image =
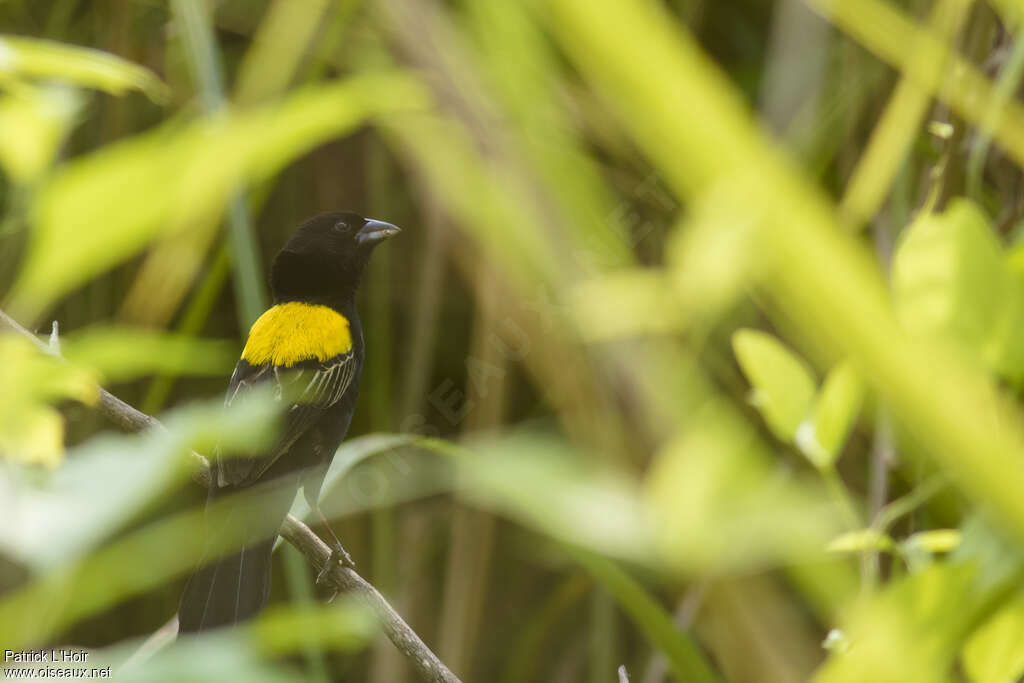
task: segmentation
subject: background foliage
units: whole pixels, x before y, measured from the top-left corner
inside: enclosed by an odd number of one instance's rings
[[[268,261],[303,217],[339,207],[393,222],[405,231],[376,255],[360,299],[369,350],[358,414],[325,484],[324,505],[359,567],[463,681],[614,681],[622,664],[635,681],[1017,680],[1024,672],[1024,424],[1018,395],[1024,378],[1024,253],[1021,246],[1024,47],[1019,0],[454,1],[254,0],[89,3],[78,0],[0,1],[0,300],[6,313],[50,337],[48,354],[14,333],[0,339],[0,649],[83,645],[126,680],[412,680],[408,665],[356,603],[323,605],[310,569],[292,547],[280,543],[270,610],[243,629],[181,640],[152,655],[141,643],[174,613],[184,575],[198,557],[203,492],[189,482],[189,450],[272,439],[275,415],[264,399],[222,412],[219,397],[249,325],[268,304]],[[94,412],[99,384],[166,422],[169,431],[116,437]]]

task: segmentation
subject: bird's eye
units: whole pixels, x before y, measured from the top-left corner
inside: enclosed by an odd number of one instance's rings
[[[340,232],[345,232],[349,230],[349,225],[343,219],[335,224],[334,229]]]

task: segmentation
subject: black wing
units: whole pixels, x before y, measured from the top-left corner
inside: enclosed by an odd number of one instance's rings
[[[355,354],[350,351],[325,361],[306,361],[286,370],[268,363],[254,367],[242,359],[238,362],[229,384],[225,404],[229,406],[236,396],[264,382],[273,382],[276,386],[275,395],[278,400],[286,400],[289,404],[286,414],[286,427],[283,435],[268,453],[253,457],[239,456],[220,459],[216,468],[216,486],[241,485],[254,482],[268,469],[333,405],[338,402],[352,384],[357,368]]]

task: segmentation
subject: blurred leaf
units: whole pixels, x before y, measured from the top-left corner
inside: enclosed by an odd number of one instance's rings
[[[45,399],[73,398],[87,404],[93,404],[97,398],[97,389],[93,375],[74,368],[58,357],[42,351],[31,340],[13,333],[0,334],[1,356],[6,360],[2,366],[9,373],[2,385],[11,389],[11,394],[17,389]],[[23,377],[27,385],[20,385],[16,382]],[[25,397],[7,396],[9,401]]]
[[[1020,132],[1024,126],[1024,110],[1014,98],[1003,101],[998,90],[972,62],[960,56],[950,41],[929,28],[920,26],[914,18],[894,4],[876,0],[845,0],[839,3],[828,0],[807,0],[810,4],[831,22],[879,57],[902,71],[915,82],[916,87],[944,102],[963,119],[982,128],[991,127],[993,136],[1019,165],[1024,159],[1024,137]],[[946,5],[955,11],[971,4],[969,0],[947,0]],[[1019,0],[995,0],[1004,8],[1009,1],[1019,5]],[[1003,13],[1012,29],[1015,20],[1012,15]],[[908,52],[908,44],[914,47]]]
[[[997,350],[993,344],[992,333],[997,329],[1007,298],[1008,281],[1000,246],[983,213],[967,200],[959,199],[952,202],[943,214],[926,213],[919,217],[903,236],[894,254],[892,266],[892,276],[895,306],[901,323],[912,333],[939,336],[959,343],[975,357],[992,366],[998,364]]]
[[[874,529],[863,529],[844,533],[832,540],[826,548],[829,552],[858,553],[869,551],[890,551],[894,546],[894,541],[889,535]]]
[[[857,372],[850,363],[841,363],[833,368],[826,377],[816,401],[812,416],[798,428],[796,442],[801,451],[818,467],[832,467],[838,458],[857,419],[864,399],[865,387]]]
[[[64,421],[59,411],[38,406],[36,410],[20,415],[15,419],[6,414],[3,428],[6,433],[0,439],[0,452],[5,458],[31,465],[42,465],[55,468],[63,457],[64,437]]]
[[[792,442],[796,437],[798,428],[811,408],[816,389],[815,379],[806,364],[773,336],[754,330],[740,330],[733,334],[732,345],[737,359],[753,388],[751,401],[761,412],[772,431],[783,441]]]
[[[424,440],[424,444],[435,446],[450,455],[457,468],[457,489],[461,499],[497,513],[563,541],[605,554],[650,564],[656,561],[653,518],[634,480],[627,473],[597,468],[594,463],[575,456],[567,444],[559,439],[540,434],[523,433],[474,443],[471,453],[456,445],[434,440]]]
[[[203,112],[208,116],[216,116],[221,113],[226,101],[223,83],[223,70],[213,23],[213,7],[203,0],[173,0],[169,3],[174,22],[180,33],[184,51]],[[251,326],[268,306],[268,298],[262,271],[262,263],[249,212],[249,205],[240,186],[228,202],[227,224],[232,263],[231,271],[235,287],[237,318],[244,328]],[[217,213],[212,211],[199,230],[209,233]]]
[[[451,121],[435,115],[402,115],[380,121],[381,129],[397,143],[420,171],[421,177],[430,184],[432,191],[445,200],[447,207],[503,267],[513,280],[522,286],[526,283],[535,288],[538,283],[551,283],[561,280],[562,272],[549,246],[549,236],[543,233],[543,222],[534,218],[529,210],[534,205],[529,196],[523,197],[523,189],[505,182],[508,172],[480,153],[474,140],[460,127]]]
[[[964,647],[962,655],[964,668],[970,680],[974,683],[1002,683],[1019,680],[1024,673],[1024,594],[1019,593],[971,635]]]
[[[27,257],[13,296],[18,305],[35,308],[49,302],[138,251],[158,235],[176,230],[222,209],[234,189],[243,181],[258,181],[275,173],[286,163],[324,141],[352,130],[373,115],[423,106],[422,92],[405,75],[390,73],[362,77],[299,91],[278,104],[199,121],[178,130],[166,127],[105,148],[65,165],[39,193],[34,208],[35,225]]]
[[[828,197],[800,173],[756,123],[747,101],[704,51],[692,34],[672,20],[662,4],[606,0],[598,13],[584,0],[553,0],[545,4],[544,16],[552,33],[643,152],[681,199],[691,200],[735,174],[756,173],[772,182],[743,185],[750,191],[731,200],[749,204],[765,219],[758,223],[756,243],[770,264],[756,281],[773,317],[823,354],[852,360],[921,449],[949,472],[971,497],[1024,540],[1024,510],[1019,497],[1024,485],[1024,425],[1017,410],[987,374],[928,340],[911,340],[894,322],[890,297],[875,254],[845,232]],[[905,58],[908,34],[920,38],[916,25],[893,32],[891,22],[860,21],[862,31],[883,34],[898,64]],[[1008,107],[995,136],[1022,159],[1021,108]],[[948,87],[941,93],[975,120],[985,104],[971,88]],[[885,3],[863,2],[824,3],[828,12],[854,14],[852,7],[885,7]],[[962,60],[956,66],[956,77],[976,72]],[[621,42],[623,34],[645,36],[642,41]]]
[[[948,560],[959,564],[973,564],[980,567],[979,586],[986,590],[993,590],[1001,586],[1011,584],[1024,568],[1024,556],[1019,545],[1003,531],[993,525],[982,512],[972,511],[961,526],[961,542],[952,552]]]
[[[615,272],[604,277],[583,282],[571,293],[572,312],[585,338],[590,341],[605,341],[626,336],[669,333],[680,329],[680,321],[674,313],[677,309],[669,283],[662,271],[651,269],[631,269]]]
[[[950,552],[957,548],[961,541],[961,532],[956,529],[937,529],[914,533],[901,544],[907,549],[921,549],[933,554]]]
[[[268,97],[284,90],[293,79],[317,34],[322,28],[327,10],[334,9],[328,0],[305,0],[299,12],[289,0],[276,0],[269,4],[256,33],[239,69],[234,88],[234,100],[245,105],[264,100]]]
[[[301,673],[277,663],[268,662],[258,651],[236,633],[229,632],[221,633],[217,632],[208,636],[175,643],[143,664],[114,670],[114,680],[135,683],[178,683],[185,680],[194,683],[219,683],[229,680],[241,680],[254,683],[301,683],[307,679]],[[106,659],[99,659],[96,664],[102,664]]]
[[[722,405],[710,403],[695,414],[691,427],[682,435],[669,441],[658,453],[649,470],[646,483],[649,501],[658,515],[656,529],[662,550],[673,565],[694,573],[746,570],[782,561],[806,561],[811,558],[820,559],[822,546],[839,531],[838,511],[812,482],[780,473],[770,454],[763,450],[753,429]]]
[[[991,334],[991,347],[995,362],[997,372],[1018,387],[1024,385],[1024,272],[1015,270],[1011,261],[1012,256],[1007,256],[1008,284],[1004,294],[1004,301],[1001,312],[1001,316]]]
[[[189,375],[218,375],[229,374],[237,358],[237,351],[232,342],[204,340],[139,328],[107,327],[95,327],[69,334],[62,341],[62,353],[70,362],[97,372],[109,381],[118,382],[155,373],[171,373]]]
[[[759,216],[746,204],[730,200],[731,193],[743,191],[742,184],[747,179],[734,177],[702,195],[684,220],[670,236],[666,248],[666,258],[672,284],[683,312],[684,323],[695,317],[716,320],[745,294],[754,274],[764,265],[751,240]]]
[[[0,87],[8,83],[12,77],[56,80],[105,91],[117,96],[134,89],[146,94],[154,102],[161,103],[167,100],[169,93],[167,86],[149,70],[105,52],[52,41],[9,35],[0,35]]]
[[[886,198],[925,120],[932,101],[931,93],[917,82],[910,73],[914,69],[941,73],[948,63],[932,60],[932,55],[920,50],[907,50],[901,67],[903,74],[880,119],[875,125],[866,149],[862,153],[845,189],[840,210],[858,225],[866,224],[876,214]],[[927,25],[938,40],[947,41],[956,36],[971,7],[971,2],[963,0],[939,0],[932,5],[928,15]],[[955,128],[947,122],[930,121],[926,127],[930,134],[947,141]]]
[[[50,86],[38,87],[23,86],[0,96],[0,165],[13,182],[24,184],[37,179],[53,162],[81,106],[81,99],[75,91],[67,88]]]
[[[377,507],[396,504],[423,495],[430,495],[438,492],[436,477],[432,477],[428,468],[417,467],[426,457],[422,454],[406,455],[403,447],[418,444],[418,436],[405,434],[371,434],[345,440],[336,452],[323,481],[320,508],[329,519],[365,511]],[[307,519],[311,511],[304,496],[298,496],[293,504],[291,514],[300,519]],[[379,454],[384,461],[379,469],[372,469],[351,479],[352,471]]]
[[[896,580],[868,599],[857,602],[843,620],[842,630],[849,642],[849,647],[832,653],[814,679],[822,683],[873,680],[899,681],[908,680],[948,680],[955,657],[976,626],[1001,605],[1018,588],[1024,563],[1019,547],[996,532],[981,515],[975,514],[964,525],[961,542],[944,562],[923,564],[915,573]]]
[[[569,551],[614,598],[645,634],[653,647],[667,659],[671,671],[677,680],[695,683],[713,683],[719,679],[700,649],[687,634],[676,626],[670,614],[636,581],[611,561],[584,551]]]
[[[53,468],[60,462],[63,451],[63,418],[50,405],[63,400],[72,399],[91,404],[98,399],[98,386],[93,375],[85,370],[73,366],[54,356],[44,353],[29,340],[14,334],[0,334],[0,386],[4,387],[0,395],[0,460],[5,459],[24,464],[42,464]]]
[[[332,604],[293,608],[272,607],[238,628],[181,636],[168,646],[148,656],[139,655],[147,649],[136,641],[130,641],[106,649],[90,652],[89,666],[112,666],[114,680],[142,683],[175,683],[179,681],[216,682],[227,680],[241,680],[271,683],[308,680],[304,676],[269,659],[273,655],[285,656],[299,652],[311,642],[337,652],[355,652],[366,646],[378,631],[377,619],[367,606],[352,598],[343,597]]]
[[[1019,27],[1022,16],[1024,16],[1024,5],[1018,0],[990,0],[989,4],[999,13],[1004,23],[1014,32]]]
[[[919,573],[897,581],[874,598],[856,607],[843,630],[849,641],[849,647],[833,651],[814,679],[822,683],[874,680],[885,681],[930,681],[947,680],[956,642],[962,638],[971,619],[970,588],[976,573],[972,568],[963,566],[931,565]]]
[[[481,71],[479,81],[456,77],[453,82],[460,84],[467,100],[478,102],[481,111],[499,105],[506,143],[530,164],[517,173],[526,175],[536,184],[531,192],[545,195],[537,203],[551,204],[558,214],[553,225],[571,245],[572,266],[579,266],[585,274],[600,268],[611,270],[630,266],[633,258],[630,248],[647,236],[652,226],[639,224],[628,203],[616,199],[595,159],[589,153],[560,97],[559,57],[532,18],[527,3],[468,3],[466,33],[476,39],[477,51],[464,50],[471,63],[454,67]],[[653,195],[652,188],[642,185],[633,189],[635,196]],[[666,208],[675,208],[671,197],[655,197]],[[461,53],[456,48],[448,51],[449,60]]]
[[[207,452],[217,446],[230,453],[263,447],[278,421],[271,418],[279,407],[270,394],[257,390],[239,401],[247,405],[225,411],[219,402],[182,410],[168,422],[169,432],[158,429],[120,442],[95,440],[82,447],[82,466],[60,470],[51,477],[25,481],[17,469],[5,471],[0,485],[13,493],[0,498],[5,506],[1,542],[11,560],[45,568],[0,597],[0,640],[20,649],[46,641],[75,622],[108,609],[124,600],[166,586],[169,579],[193,568],[210,547],[196,541],[202,537],[206,515],[203,506],[159,518],[126,530],[104,543],[99,542],[154,503],[174,484],[182,481],[196,466],[187,447]],[[151,447],[158,454],[133,467],[132,460]],[[129,475],[142,475],[139,481],[131,481]]]
[[[822,643],[823,650],[843,652],[848,651],[849,645],[849,641],[845,634],[839,629],[830,629]]]
[[[336,603],[328,605],[313,605],[290,609],[272,608],[261,614],[258,619],[245,628],[256,641],[260,652],[282,655],[301,651],[312,643],[329,650],[352,651],[365,646],[378,631],[378,618],[358,596],[345,596]]]
[[[928,122],[927,129],[929,133],[943,140],[948,140],[952,135],[955,129],[954,129],[953,125],[947,122],[933,120]]]
[[[895,252],[893,262],[894,301],[901,321],[908,330],[918,334],[934,335],[957,343],[973,357],[1018,385],[1024,380],[1024,273],[1017,267],[1018,253],[1015,249],[1005,256],[992,228],[981,210],[968,200],[958,198],[941,214],[924,214],[907,230]]]
[[[59,565],[83,554],[130,520],[149,503],[186,478],[195,464],[188,456],[189,448],[208,452],[213,448],[248,451],[259,447],[275,434],[278,405],[268,391],[254,391],[225,410],[220,401],[187,407],[169,415],[165,422],[168,430],[154,429],[140,435],[116,436],[101,435],[70,451],[66,464],[47,476],[35,476],[18,468],[0,469],[0,486],[6,493],[0,500],[4,524],[0,526],[0,545],[12,558],[37,570]]]

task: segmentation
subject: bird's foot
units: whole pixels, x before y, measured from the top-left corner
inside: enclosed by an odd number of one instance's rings
[[[342,567],[355,568],[355,564],[351,557],[343,547],[339,543],[332,546],[330,555],[317,576],[316,585],[322,585],[329,572],[336,564],[340,563]],[[332,601],[337,594],[337,591],[328,601]]]

